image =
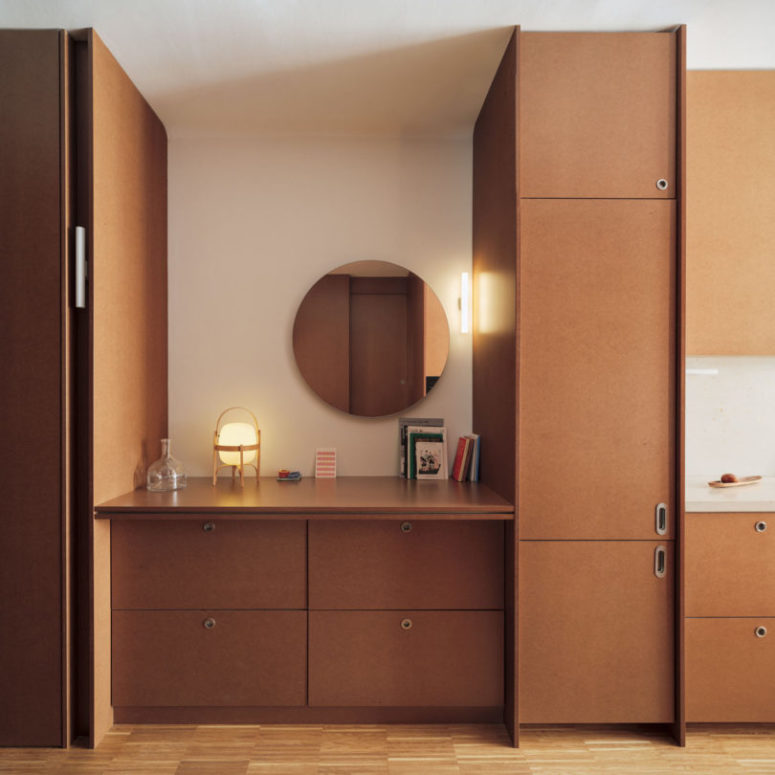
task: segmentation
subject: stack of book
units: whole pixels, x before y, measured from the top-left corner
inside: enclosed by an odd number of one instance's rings
[[[442,418],[399,418],[400,456],[400,475],[408,479],[447,479],[449,474],[449,466],[447,457],[446,428]]]
[[[459,438],[456,449],[455,457],[450,478],[460,482],[466,481],[477,482],[479,478],[480,446],[480,438],[478,434],[470,434]]]

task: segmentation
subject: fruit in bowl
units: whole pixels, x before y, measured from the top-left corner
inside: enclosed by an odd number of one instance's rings
[[[724,473],[720,478],[721,483],[733,483],[738,482],[738,478],[735,474],[729,473]]]

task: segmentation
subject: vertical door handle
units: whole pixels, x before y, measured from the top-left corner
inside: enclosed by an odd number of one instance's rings
[[[666,503],[658,503],[655,509],[655,530],[658,535],[666,535],[668,527],[668,508]]]
[[[80,226],[75,226],[74,261],[74,270],[75,274],[74,291],[74,304],[75,308],[83,309],[86,308],[86,285],[87,273],[86,250],[86,231],[84,227]]]
[[[654,573],[657,578],[664,578],[666,573],[666,548],[663,546],[658,546],[655,551],[654,560]]]

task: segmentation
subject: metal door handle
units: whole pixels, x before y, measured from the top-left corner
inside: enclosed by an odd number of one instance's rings
[[[655,551],[654,560],[654,573],[657,578],[664,578],[666,573],[666,548],[663,546],[658,546]]]
[[[666,503],[658,503],[655,509],[655,530],[658,535],[666,535],[668,526],[668,508]]]

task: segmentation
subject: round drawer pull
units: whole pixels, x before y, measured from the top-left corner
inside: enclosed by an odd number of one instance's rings
[[[767,522],[765,521],[759,521],[755,523],[755,531],[758,533],[762,533],[766,531],[767,529]]]
[[[756,637],[761,638],[765,637],[767,634],[767,628],[764,626],[757,626],[755,629],[755,633]]]
[[[408,618],[404,618],[403,620],[402,618],[400,625],[403,630],[409,630],[412,628],[413,624],[412,620]]]
[[[656,181],[656,186],[658,190],[663,191],[667,190],[669,185],[667,180],[663,178],[660,179]]]
[[[214,531],[216,526],[214,522],[210,521],[203,524],[203,528],[202,528],[204,532],[212,532]]]
[[[214,628],[216,624],[215,618],[209,617],[203,621],[203,627],[206,629],[210,630]]]
[[[411,522],[407,521],[406,521],[402,523],[401,524],[400,528],[403,533],[408,533],[412,531],[413,527]]]

